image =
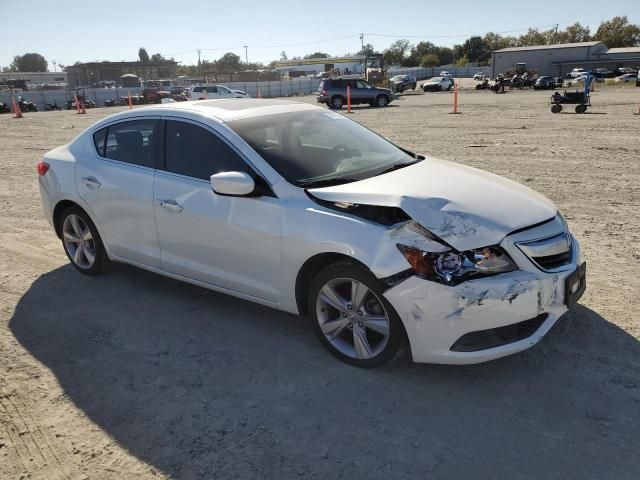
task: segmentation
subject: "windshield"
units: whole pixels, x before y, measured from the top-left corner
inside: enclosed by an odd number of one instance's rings
[[[429,80],[430,81],[435,82],[439,82],[443,80],[443,77],[434,77]]]
[[[399,164],[411,163],[417,160],[383,138],[357,123],[335,112],[319,111],[303,111],[278,114],[229,122],[228,126],[241,137],[289,182],[295,185],[305,187],[329,183],[345,183],[370,177]]]

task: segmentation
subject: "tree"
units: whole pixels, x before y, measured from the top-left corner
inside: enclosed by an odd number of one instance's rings
[[[409,40],[405,39],[400,39],[391,44],[389,48],[384,51],[384,57],[386,65],[402,65],[405,58],[406,53],[410,50],[411,46]]]
[[[280,55],[280,61],[287,61],[288,59],[288,55],[287,57],[286,51],[282,51]]]
[[[515,46],[517,42],[516,38],[510,36],[504,37],[499,34],[491,32],[487,32],[483,38],[491,52],[502,49],[510,47]]]
[[[453,63],[454,55],[453,49],[446,47],[436,47],[434,54],[438,56],[441,65],[448,65]]]
[[[640,46],[640,26],[635,24],[630,24],[627,16],[617,16],[608,21],[603,21],[598,28],[593,38],[603,42],[609,48]]]
[[[420,66],[425,67],[432,67],[440,65],[440,61],[438,56],[433,53],[429,53],[431,54],[424,55],[421,60],[420,62]]]
[[[140,47],[138,53],[139,61],[142,62],[149,62],[150,59],[148,54],[145,48],[144,47]]]
[[[481,36],[473,36],[466,40],[463,45],[462,48],[464,55],[468,58],[470,62],[487,62],[491,56],[491,50],[489,45]]]
[[[569,43],[586,42],[591,40],[591,36],[589,27],[582,26],[578,21],[572,25],[567,26],[566,29],[558,32],[557,36],[555,36],[554,43]]]
[[[224,54],[221,58],[217,60],[216,65],[216,71],[219,73],[232,73],[241,70],[241,60],[239,56],[233,53],[229,52]]]
[[[304,56],[303,58],[305,59],[316,58],[328,58],[329,56],[329,54],[322,52],[315,52]]]
[[[10,71],[31,72],[46,72],[48,69],[48,64],[44,56],[37,53],[27,53],[22,56],[18,55],[14,57],[13,61],[9,68]]]
[[[153,62],[156,62],[165,61],[165,58],[159,53],[157,53],[152,55],[150,60]]]
[[[463,56],[457,59],[455,63],[457,67],[464,67],[468,65],[469,61],[469,60],[466,55],[463,55]]]
[[[357,55],[371,56],[375,54],[376,53],[372,44],[365,44],[357,53]]]
[[[553,38],[555,34],[555,30],[550,30],[542,32],[536,29],[529,28],[527,32],[519,37],[518,36],[517,42],[517,46],[530,46],[545,45],[554,43]]]

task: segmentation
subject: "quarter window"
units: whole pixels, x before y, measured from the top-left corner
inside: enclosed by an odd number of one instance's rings
[[[159,121],[155,120],[135,120],[120,123],[109,126],[103,155],[107,158],[145,167],[155,168],[156,164],[156,140],[158,136]]]
[[[107,128],[103,128],[93,134],[93,138],[94,144],[100,156],[104,156],[105,142],[107,134]]]
[[[240,171],[252,174],[250,169],[242,158],[218,136],[203,128],[190,123],[175,121],[166,121],[165,138],[165,151],[166,171],[209,181],[210,176],[217,173],[229,171]]]

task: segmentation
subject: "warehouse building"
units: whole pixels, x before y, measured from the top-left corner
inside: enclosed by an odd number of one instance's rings
[[[144,62],[134,61],[108,62],[109,61],[99,62],[80,63],[64,68],[68,75],[69,84],[73,86],[88,86],[99,85],[103,82],[115,82],[120,85],[122,76],[127,75],[134,75],[143,80],[156,80],[168,78],[175,78],[177,75],[177,62],[170,60]]]
[[[526,63],[529,70],[536,69],[540,75],[564,76],[574,68],[582,68],[586,69],[605,68],[611,70],[623,67],[640,67],[640,47],[620,48],[614,48],[608,49],[604,43],[597,41],[521,47],[510,47],[492,52],[492,76],[494,77],[498,74],[514,68],[517,63]]]
[[[6,83],[13,80],[19,80],[23,81],[27,84],[54,84],[67,83],[67,76],[66,72],[0,72],[0,83]]]

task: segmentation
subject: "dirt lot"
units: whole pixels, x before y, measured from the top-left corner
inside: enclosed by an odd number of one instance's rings
[[[376,371],[364,371],[341,364],[324,351],[305,320],[125,266],[113,266],[106,276],[88,279],[73,271],[42,214],[35,170],[37,159],[47,150],[71,139],[90,123],[115,110],[92,110],[84,117],[71,112],[29,114],[21,120],[0,116],[0,479],[259,478],[379,478],[640,479],[640,299],[640,116],[631,115],[640,103],[640,89],[612,89],[594,94],[589,114],[550,114],[545,92],[510,92],[504,95],[464,90],[460,97],[462,115],[449,115],[451,93],[408,93],[384,110],[357,107],[351,117],[411,149],[482,168],[518,180],[555,200],[581,241],[589,267],[587,292],[580,305],[564,317],[540,344],[523,354],[481,365],[462,367],[411,365],[405,360]]]

